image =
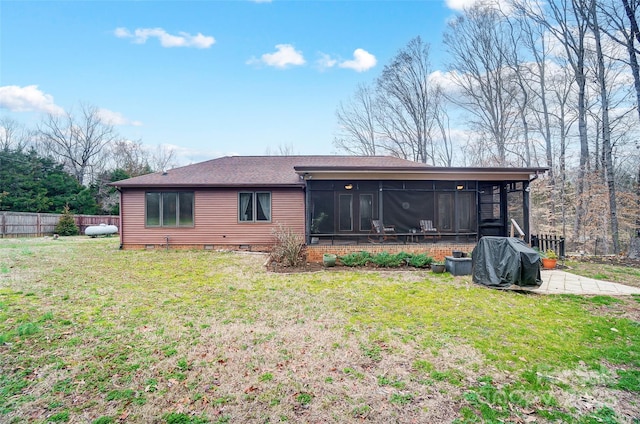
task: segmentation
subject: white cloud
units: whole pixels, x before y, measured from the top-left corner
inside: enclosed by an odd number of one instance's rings
[[[4,86],[0,87],[0,107],[15,112],[32,112],[32,111],[56,114],[60,114],[64,113],[63,108],[55,104],[52,96],[39,90],[37,85],[32,85],[23,87],[12,85],[10,86]]]
[[[266,53],[261,56],[260,60],[253,58],[246,62],[250,64],[257,63],[263,63],[267,65],[282,69],[284,69],[292,65],[298,66],[306,63],[304,58],[301,52],[296,50],[293,45],[287,44],[279,44],[275,46],[277,51],[273,53]]]
[[[138,121],[133,121],[127,118],[119,112],[115,112],[107,109],[99,108],[98,113],[100,119],[112,125],[117,126],[122,126],[126,125],[135,126],[142,126],[142,122]]]
[[[372,68],[376,65],[377,61],[376,57],[363,49],[359,48],[353,52],[354,59],[341,62],[339,65],[341,68],[345,68],[352,69],[358,72],[363,72],[368,70]]]
[[[166,149],[174,152],[176,166],[183,166],[208,160],[224,156],[236,156],[240,154],[232,151],[223,151],[208,149],[201,149],[181,146],[166,143],[158,146],[158,148]]]
[[[253,1],[255,3],[270,3],[273,1],[271,0],[250,0]]]
[[[184,32],[180,32],[176,35],[169,34],[163,28],[141,28],[135,29],[133,33],[126,28],[121,27],[114,29],[114,35],[119,38],[132,38],[134,43],[143,44],[150,38],[158,38],[162,47],[192,47],[202,49],[211,47],[215,42],[214,36],[206,36],[200,33],[194,35]]]
[[[506,14],[511,14],[513,7],[512,3],[508,0],[445,0],[447,7],[453,10],[459,11],[463,11],[478,4],[483,4],[487,6],[500,10]]]
[[[334,67],[337,63],[338,62],[335,58],[334,60],[330,55],[323,53],[319,53],[320,57],[316,62],[317,65],[320,70],[324,70],[325,69]]]
[[[128,29],[121,27],[119,27],[114,30],[114,35],[119,38],[126,38],[131,37],[133,36]]]
[[[431,73],[428,77],[429,83],[436,84],[442,89],[445,94],[451,95],[458,92],[459,88],[456,82],[455,77],[451,72],[443,72],[438,70]]]
[[[474,5],[480,1],[478,0],[446,0],[445,2],[448,8],[455,10],[461,11]]]

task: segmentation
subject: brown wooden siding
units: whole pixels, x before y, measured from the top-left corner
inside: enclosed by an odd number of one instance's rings
[[[129,245],[165,245],[169,236],[169,245],[236,245],[264,245],[273,243],[273,230],[280,223],[291,228],[303,237],[305,228],[304,193],[301,189],[268,189],[272,194],[272,219],[270,223],[255,222],[243,223],[238,222],[238,192],[251,190],[213,189],[204,189],[194,190],[194,227],[145,227],[145,189],[123,189],[121,199],[121,242],[125,248]]]

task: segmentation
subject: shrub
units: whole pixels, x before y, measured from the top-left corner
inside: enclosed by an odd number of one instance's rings
[[[372,261],[373,257],[370,252],[362,251],[360,252],[356,252],[352,253],[342,256],[340,256],[340,260],[343,265],[351,267],[360,266],[365,266]]]
[[[392,268],[402,266],[406,264],[418,268],[423,268],[428,266],[434,262],[433,258],[423,253],[417,254],[413,254],[405,252],[400,252],[396,254],[392,254],[387,252],[383,252],[373,255],[366,251],[359,251],[340,256],[341,263],[346,266],[351,267],[365,266],[369,264],[373,264],[379,267],[387,267]]]
[[[395,257],[398,259],[402,261],[408,262],[408,261],[413,255],[409,253],[405,252],[400,252],[395,255]]]
[[[372,262],[379,267],[397,267],[401,266],[404,262],[404,258],[406,253],[402,252],[396,255],[391,254],[387,252],[381,252],[372,257]]]
[[[277,228],[273,230],[273,234],[276,240],[274,245],[270,254],[271,260],[280,264],[293,267],[302,265],[306,263],[306,250],[301,236],[293,231],[290,227],[286,227],[280,224],[279,223]]]
[[[55,233],[64,236],[71,236],[79,234],[79,230],[76,224],[73,216],[68,205],[66,205],[63,210],[63,213],[60,219],[55,228]]]
[[[410,257],[409,261],[409,265],[414,266],[412,267],[423,268],[429,266],[434,260],[433,258],[425,254],[421,253],[422,254],[415,254]]]

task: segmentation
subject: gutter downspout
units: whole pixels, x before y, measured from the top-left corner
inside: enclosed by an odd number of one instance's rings
[[[123,218],[123,210],[122,204],[123,206],[122,197],[122,190],[118,187],[116,187],[117,192],[118,190],[119,196],[119,227],[120,225],[119,232],[120,243],[119,246],[119,250],[123,250]]]
[[[535,175],[526,182],[524,183],[523,198],[523,208],[524,220],[525,230],[524,228],[525,236],[525,241],[531,246],[531,229],[530,202],[530,183],[535,180],[539,178],[539,173],[540,172],[536,171]]]
[[[310,197],[310,193],[309,186],[305,180],[305,184],[303,189],[305,198],[305,220],[304,224],[305,240],[305,244],[310,245],[311,243],[311,235],[310,231],[311,223],[311,210],[310,206],[311,204]]]

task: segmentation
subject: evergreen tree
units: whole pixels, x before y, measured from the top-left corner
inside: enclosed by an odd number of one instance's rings
[[[71,236],[79,234],[79,230],[76,224],[73,216],[68,205],[65,205],[62,216],[61,216],[59,221],[55,228],[55,233],[64,236]]]
[[[0,152],[0,210],[24,212],[61,213],[67,204],[74,208],[78,213],[94,214],[97,210],[96,202],[91,196],[91,192],[79,184],[74,177],[64,171],[62,165],[55,163],[52,159],[40,157],[33,149],[26,152],[21,149],[12,150],[4,149]]]

